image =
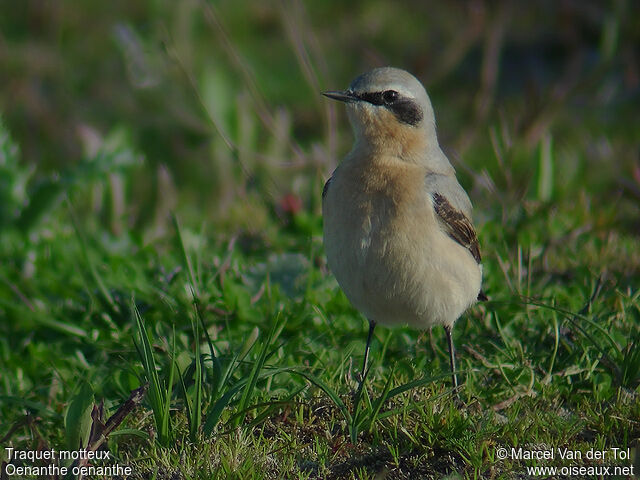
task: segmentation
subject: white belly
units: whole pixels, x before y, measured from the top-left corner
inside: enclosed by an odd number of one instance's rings
[[[348,199],[339,203],[330,188],[324,203],[324,243],[329,265],[342,289],[353,305],[372,321],[386,325],[407,324],[423,329],[438,324],[452,325],[465,310],[476,301],[481,285],[482,269],[467,250],[441,231],[435,219],[433,209],[427,195],[406,203],[401,210],[390,199],[351,192]]]

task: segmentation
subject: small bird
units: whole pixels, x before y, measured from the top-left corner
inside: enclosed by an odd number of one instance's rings
[[[456,179],[455,171],[438,144],[434,114],[430,100],[422,84],[410,73],[397,68],[383,67],[361,74],[345,91],[326,91],[323,95],[345,103],[355,137],[353,148],[332,174],[323,189],[324,243],[329,266],[350,302],[368,319],[369,329],[360,379],[360,389],[366,376],[370,345],[376,324],[392,325],[404,324],[423,329],[442,324],[447,335],[453,386],[457,392],[458,384],[455,369],[455,351],[451,332],[454,323],[464,311],[478,300],[487,299],[481,291],[482,269],[478,239],[471,220],[472,205],[467,194]]]

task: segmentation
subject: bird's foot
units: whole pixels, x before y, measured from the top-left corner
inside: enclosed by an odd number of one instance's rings
[[[461,397],[460,394],[461,389],[462,391],[462,387],[463,386],[459,385],[452,389],[452,401],[456,408],[461,409],[466,409],[467,405]]]

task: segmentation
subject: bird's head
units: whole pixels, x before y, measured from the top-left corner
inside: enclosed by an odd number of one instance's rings
[[[433,111],[430,100],[422,84],[411,74],[403,70],[390,67],[385,67],[372,70],[357,77],[346,90],[323,92],[326,97],[345,102],[349,118],[356,136],[356,141],[360,148],[370,147],[376,150],[396,155],[409,160],[430,148],[438,148]]]

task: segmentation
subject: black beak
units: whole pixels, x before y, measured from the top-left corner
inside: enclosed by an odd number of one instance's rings
[[[328,91],[321,94],[329,98],[347,103],[358,101],[358,97],[352,92],[348,90],[344,91]]]

